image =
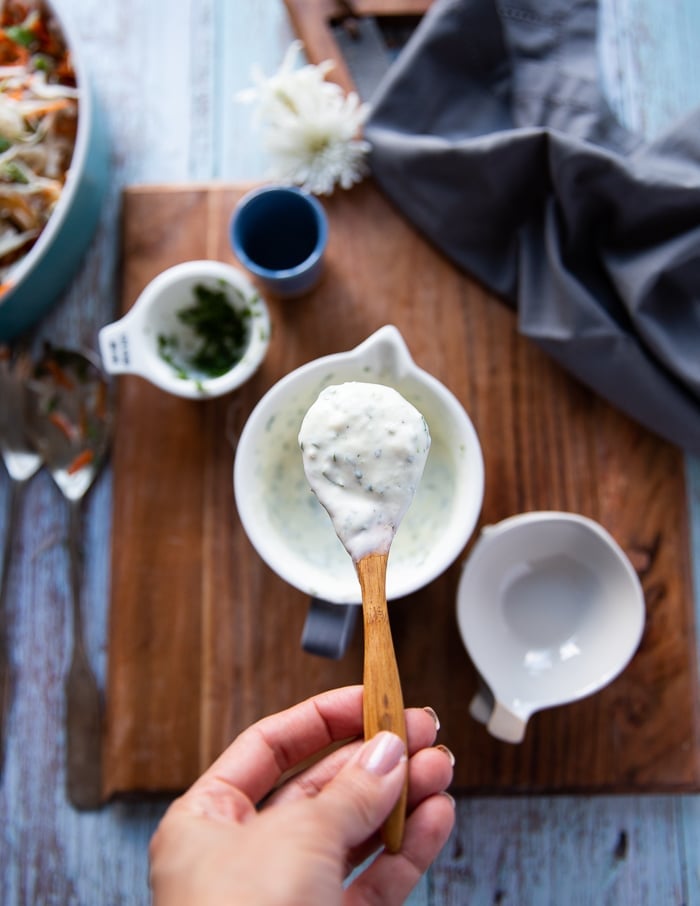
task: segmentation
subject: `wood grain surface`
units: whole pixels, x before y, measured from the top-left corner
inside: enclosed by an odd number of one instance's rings
[[[237,732],[254,720],[322,689],[361,680],[361,638],[339,663],[304,654],[299,645],[307,604],[305,597],[274,574],[257,556],[239,523],[232,495],[232,439],[261,395],[288,371],[318,356],[351,348],[387,322],[399,327],[417,363],[451,388],[472,417],[484,450],[486,481],[482,525],[528,509],[559,509],[582,513],[602,523],[630,555],[642,579],[647,603],[647,623],[640,650],[624,673],[603,691],[580,702],[535,715],[522,746],[495,741],[466,712],[477,678],[456,631],[455,598],[460,561],[427,588],[391,605],[391,621],[407,705],[431,704],[441,714],[442,740],[456,755],[455,787],[480,793],[675,791],[700,789],[700,742],[684,472],[679,451],[645,431],[578,384],[517,333],[513,312],[457,271],[399,217],[370,182],[325,202],[332,228],[323,283],[303,301],[271,301],[272,339],[267,360],[252,381],[231,397],[200,403],[168,397],[137,377],[120,378],[118,423],[114,453],[114,516],[105,794],[180,789],[192,781]],[[227,235],[229,216],[244,187],[217,185],[129,188],[124,195],[124,309],[128,308],[151,277],[179,260],[206,256],[234,262]]]

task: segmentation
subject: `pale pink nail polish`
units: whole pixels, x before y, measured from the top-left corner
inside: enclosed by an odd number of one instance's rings
[[[426,711],[430,715],[434,722],[436,731],[439,731],[441,726],[439,718],[437,713],[432,707],[428,706],[424,706],[423,710]]]
[[[382,731],[366,742],[361,752],[359,762],[368,772],[377,775],[386,775],[406,757],[404,743],[396,734],[386,731]]]
[[[452,767],[454,767],[456,763],[455,757],[452,751],[448,747],[443,744],[438,744],[435,748],[445,754],[449,761]]]
[[[440,795],[444,797],[449,801],[452,806],[452,807],[456,809],[456,801],[454,797],[448,792],[446,791],[442,791]]]

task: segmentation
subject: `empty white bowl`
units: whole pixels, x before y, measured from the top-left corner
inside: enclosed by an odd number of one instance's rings
[[[473,662],[494,696],[490,714],[484,710],[485,698],[482,690],[472,704],[472,715],[486,723],[491,735],[510,742],[522,742],[529,717],[537,711],[580,699],[602,688],[621,672],[637,649],[643,631],[645,610],[643,592],[637,574],[619,545],[597,522],[576,514],[557,512],[535,512],[517,515],[484,529],[462,571],[457,596],[457,617],[462,639]]]
[[[243,527],[261,558],[287,582],[313,597],[337,604],[359,604],[361,591],[353,563],[337,537],[328,516],[310,490],[303,467],[298,435],[302,420],[322,389],[329,385],[353,380],[384,384],[393,387],[422,412],[428,424],[433,444],[417,494],[400,526],[390,552],[387,575],[387,598],[402,597],[424,586],[444,571],[461,553],[476,525],[483,497],[484,475],[481,449],[474,427],[462,405],[447,387],[415,364],[398,329],[388,324],[354,349],[313,360],[285,376],[264,395],[249,417],[238,443],[234,472],[235,499]]]

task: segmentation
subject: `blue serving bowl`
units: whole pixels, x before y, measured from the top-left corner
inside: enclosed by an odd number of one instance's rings
[[[53,213],[35,244],[11,275],[12,287],[0,297],[0,342],[12,340],[35,324],[60,297],[80,266],[96,229],[109,175],[109,155],[106,131],[102,124],[79,44],[70,26],[59,13],[54,2],[46,5],[58,22],[71,54],[79,90],[78,126],[74,151],[66,181]]]

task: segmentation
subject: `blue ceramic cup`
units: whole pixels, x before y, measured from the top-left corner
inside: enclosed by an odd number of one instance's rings
[[[328,235],[328,224],[324,209],[315,197],[298,188],[285,186],[267,186],[249,192],[238,203],[231,218],[230,233],[231,246],[240,263],[255,276],[266,290],[279,297],[289,298],[303,295],[312,289],[320,278]]]

